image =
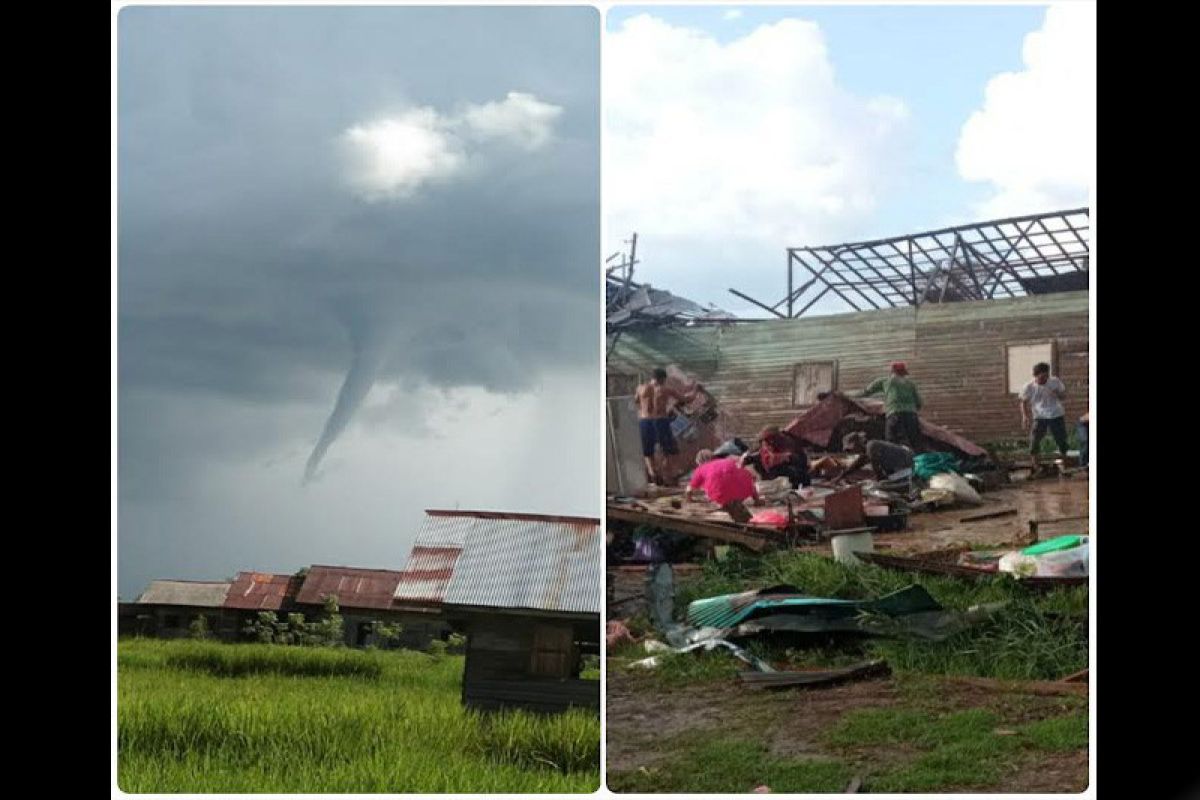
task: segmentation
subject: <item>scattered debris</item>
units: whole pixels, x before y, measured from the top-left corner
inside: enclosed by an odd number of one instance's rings
[[[1057,537],[1020,550],[1007,553],[999,559],[998,570],[1022,577],[1087,577],[1089,570],[1089,539],[1085,536],[1072,535]]]
[[[606,637],[606,646],[611,649],[620,644],[626,642],[634,642],[634,637],[622,620],[611,620],[607,622]]]
[[[1062,678],[1061,681],[1069,683],[1089,683],[1089,669],[1085,669]]]
[[[931,556],[902,556],[879,553],[859,553],[859,558],[875,565],[909,573],[941,575],[972,579],[990,578],[996,574],[996,570],[971,566],[965,566]],[[1031,589],[1049,590],[1069,586],[1087,585],[1089,579],[1085,576],[1043,576],[1021,577],[1021,584]]]
[[[813,597],[801,594],[794,587],[783,585],[760,590],[697,600],[688,605],[687,617],[690,624],[701,629],[716,629],[729,638],[743,638],[768,633],[847,633],[920,638],[932,641],[940,641],[993,614],[1002,604],[989,604],[961,612],[947,610],[933,598],[923,586],[913,585],[872,600],[848,600]]]

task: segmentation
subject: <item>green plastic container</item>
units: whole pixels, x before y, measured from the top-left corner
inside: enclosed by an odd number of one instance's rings
[[[1084,535],[1062,535],[1036,544],[1021,550],[1021,554],[1033,556],[1047,553],[1075,548],[1083,544]]]

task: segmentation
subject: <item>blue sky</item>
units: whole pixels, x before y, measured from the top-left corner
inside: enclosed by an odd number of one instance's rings
[[[989,218],[980,208],[1005,207],[1004,203],[988,205],[999,189],[993,181],[965,179],[955,159],[966,122],[985,106],[988,84],[1004,73],[1020,73],[1028,68],[1022,55],[1026,37],[1046,24],[1047,6],[809,6],[787,7],[713,6],[626,6],[610,9],[605,21],[609,34],[619,34],[628,20],[647,13],[674,28],[693,28],[726,47],[760,29],[790,18],[815,22],[825,43],[837,91],[861,100],[884,96],[900,101],[907,110],[907,119],[890,138],[892,150],[875,156],[897,171],[893,185],[872,187],[874,208],[835,227],[840,239],[776,241],[770,284],[782,286],[782,250],[789,245],[815,245],[901,234]],[[657,284],[676,289],[680,278],[694,293],[700,285],[694,258],[686,269],[668,268]],[[724,292],[730,283],[727,275],[699,300],[733,308],[741,302]],[[655,240],[651,219],[638,231],[649,248]],[[747,258],[758,261],[748,248],[741,248],[738,269],[745,271]],[[629,231],[609,230],[609,246]],[[1086,189],[1058,202],[1087,198]],[[606,189],[620,203],[621,187]],[[1061,33],[1048,47],[1063,49]],[[831,226],[811,226],[813,235],[819,235]],[[670,245],[678,251],[682,243],[675,236]],[[1055,209],[1029,208],[1023,214]],[[609,98],[607,111],[612,115],[614,103]],[[605,152],[606,170],[613,156]],[[613,77],[606,75],[606,94]],[[1004,122],[991,126],[1002,131]],[[731,9],[739,16],[726,18]],[[651,268],[648,249],[646,270]]]

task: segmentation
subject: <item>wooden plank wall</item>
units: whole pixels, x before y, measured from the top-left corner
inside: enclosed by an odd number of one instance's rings
[[[538,625],[558,626],[570,630],[576,640],[599,639],[599,621],[582,623],[565,620],[556,620],[498,615],[479,615],[468,619],[464,626],[468,636],[463,681],[463,702],[470,707],[485,709],[516,707],[542,712],[561,711],[573,706],[599,709],[599,681],[574,678],[558,679],[530,675],[534,643],[534,632]]]
[[[905,360],[926,401],[924,416],[981,443],[1023,436],[1016,397],[1008,393],[1006,345],[1054,340],[1057,352],[1055,369],[1068,388],[1067,415],[1071,423],[1087,410],[1089,348],[1087,292],[1071,292],[1016,299],[935,305],[697,329],[647,331],[641,334],[624,334],[608,359],[609,385],[621,382],[617,376],[646,376],[654,366],[675,364],[696,375],[719,400],[728,434],[750,437],[767,424],[785,424],[803,409],[793,405],[792,380],[797,362],[837,360],[837,389],[857,393],[875,378],[886,375],[890,361]]]

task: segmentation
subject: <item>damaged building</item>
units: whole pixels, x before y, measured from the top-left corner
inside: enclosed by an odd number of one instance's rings
[[[969,225],[882,240],[788,249],[787,295],[773,305],[733,292],[767,313],[764,320],[684,320],[675,315],[641,316],[641,325],[630,325],[621,305],[610,306],[607,382],[609,398],[628,398],[655,367],[671,365],[699,381],[719,404],[721,413],[715,436],[751,438],[765,425],[785,425],[831,392],[855,394],[886,373],[890,361],[905,361],[925,400],[921,418],[981,444],[1024,437],[1016,394],[1030,378],[1033,364],[1045,361],[1067,386],[1066,413],[1073,420],[1087,411],[1089,371],[1088,210],[1081,209]],[[813,315],[819,305],[833,302],[849,313]]]
[[[466,706],[487,710],[514,707],[548,713],[578,706],[599,711],[599,680],[581,678],[586,656],[599,656],[601,559],[598,519],[498,512],[429,510],[414,549],[431,567],[425,592],[432,597],[441,592],[445,617],[467,637],[462,697]]]

